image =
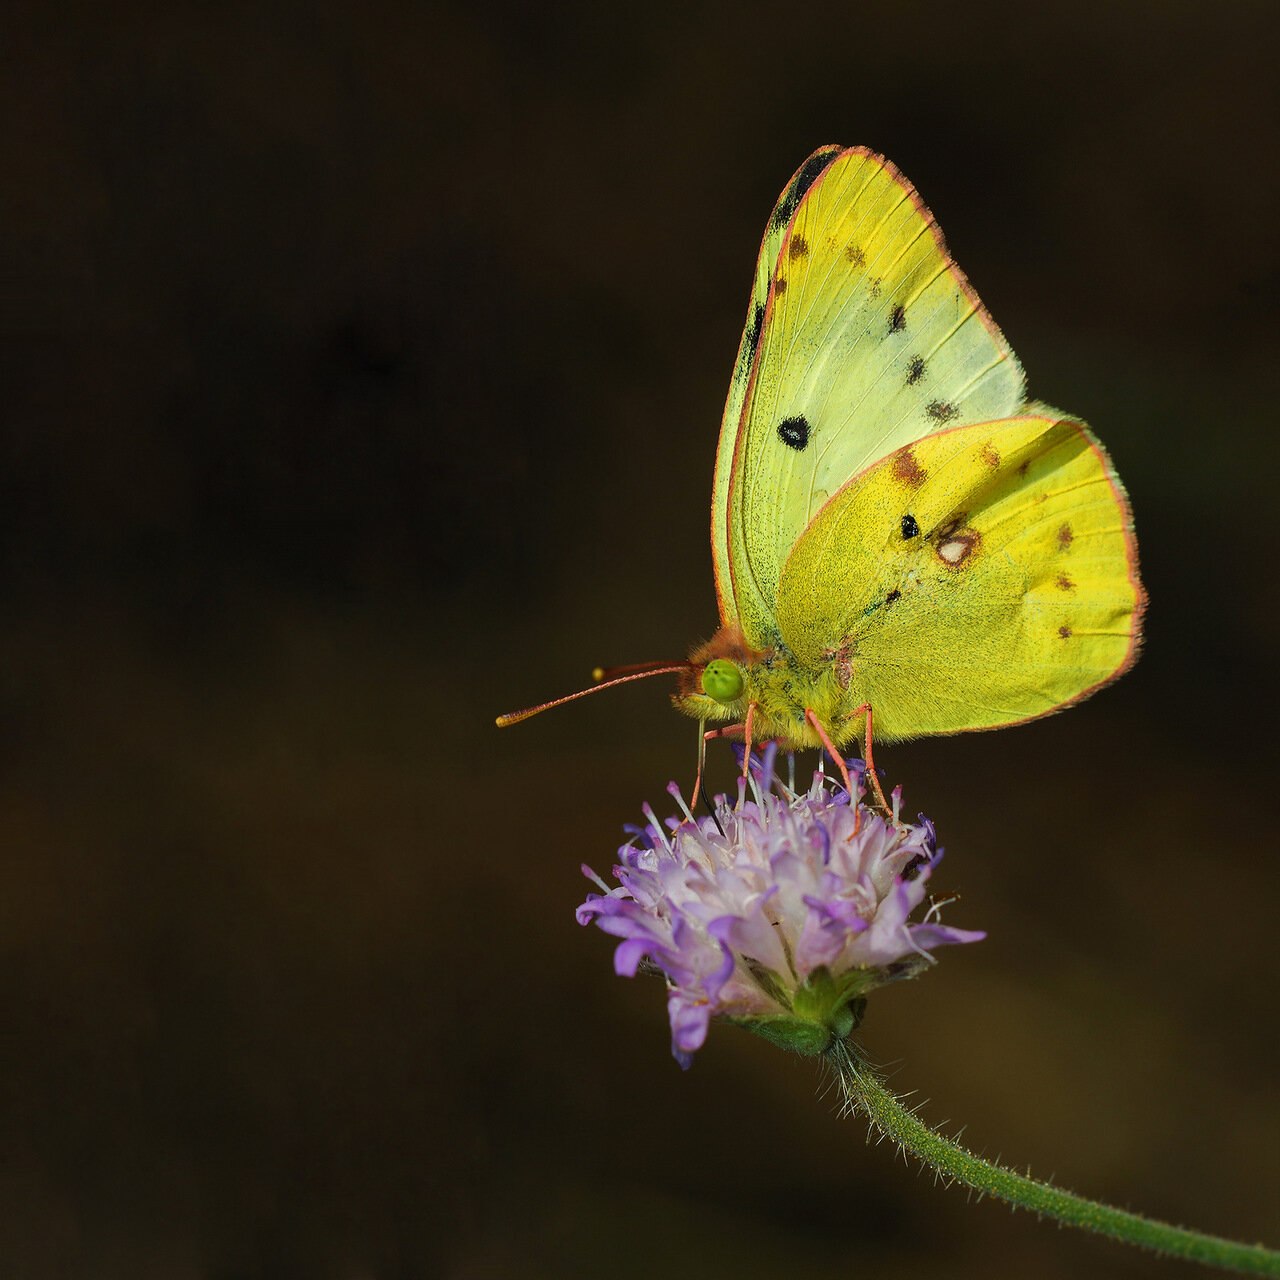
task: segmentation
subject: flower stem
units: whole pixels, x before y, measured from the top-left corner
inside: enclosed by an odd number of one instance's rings
[[[875,1128],[947,1179],[1060,1222],[1168,1255],[1249,1274],[1280,1277],[1280,1252],[1206,1235],[1101,1204],[1025,1176],[977,1156],[926,1125],[882,1084],[850,1041],[836,1041],[826,1056],[837,1073],[848,1107],[863,1112]]]

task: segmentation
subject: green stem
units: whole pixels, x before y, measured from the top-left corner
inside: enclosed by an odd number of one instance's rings
[[[1066,1224],[1165,1254],[1249,1274],[1280,1277],[1280,1252],[1187,1230],[1089,1200],[1015,1172],[977,1156],[924,1124],[886,1089],[850,1041],[835,1041],[826,1056],[837,1073],[848,1105],[864,1113],[873,1126],[945,1178]]]

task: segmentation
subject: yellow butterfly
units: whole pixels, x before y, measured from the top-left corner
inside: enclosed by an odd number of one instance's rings
[[[1083,423],[1026,398],[1023,372],[1013,352],[947,251],[940,230],[910,184],[888,160],[864,148],[814,151],[786,185],[766,228],[721,430],[713,487],[711,536],[721,627],[687,662],[616,668],[599,688],[671,670],[680,675],[676,707],[701,722],[733,722],[748,740],[773,739],[786,748],[826,746],[832,753],[861,737],[869,762],[872,743],[1012,725],[1062,709],[1120,676],[1136,659],[1145,600],[1127,497],[1103,448]],[[512,724],[542,707],[498,719]]]

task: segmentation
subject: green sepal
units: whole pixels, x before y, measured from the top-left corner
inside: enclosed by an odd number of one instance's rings
[[[789,1013],[727,1018],[731,1022],[745,1028],[778,1046],[805,1056],[818,1056],[826,1052],[834,1041],[845,1039],[862,1021],[866,1000],[860,993],[878,984],[879,971],[873,968],[853,970],[835,981],[824,967],[812,973],[807,981],[787,997],[783,996],[781,984],[771,980],[766,986],[780,1002],[791,1006]],[[756,972],[757,981],[775,976],[762,970]]]
[[[726,1019],[760,1036],[778,1047],[806,1056],[821,1056],[830,1048],[834,1039],[831,1029],[819,1023],[783,1014],[751,1017],[734,1017]]]

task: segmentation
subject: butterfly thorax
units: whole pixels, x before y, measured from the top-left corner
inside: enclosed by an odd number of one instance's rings
[[[683,676],[673,702],[680,711],[704,722],[744,725],[751,707],[752,737],[757,741],[777,740],[785,749],[817,748],[822,742],[805,714],[811,709],[838,746],[855,739],[860,734],[861,714],[854,714],[863,703],[854,686],[852,653],[848,646],[827,653],[816,667],[799,662],[780,640],[762,650],[749,645],[738,628],[729,625],[691,655],[691,667]]]

